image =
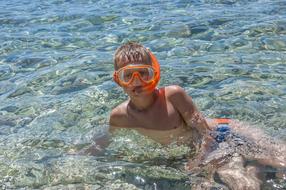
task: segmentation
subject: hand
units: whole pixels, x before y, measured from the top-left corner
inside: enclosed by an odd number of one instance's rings
[[[204,162],[210,152],[213,151],[213,146],[215,145],[216,141],[208,134],[207,134],[203,136],[202,139],[200,146],[197,146],[197,154],[194,159],[190,159],[185,167],[186,170],[194,170],[194,169],[203,167],[205,165]]]
[[[190,159],[186,165],[185,168],[185,170],[196,173],[200,168],[200,166],[201,164],[199,159],[197,158],[193,158],[195,159]]]

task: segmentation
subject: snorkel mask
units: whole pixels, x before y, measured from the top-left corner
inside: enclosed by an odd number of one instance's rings
[[[155,56],[149,50],[149,54],[151,59],[152,65],[132,64],[125,66],[114,72],[113,78],[116,83],[123,87],[128,87],[133,83],[135,79],[139,80],[143,85],[143,89],[144,91],[148,91],[150,92],[154,90],[158,83],[160,79],[160,66]]]

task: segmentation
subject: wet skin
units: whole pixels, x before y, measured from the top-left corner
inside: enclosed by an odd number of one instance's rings
[[[219,145],[217,149],[213,149],[213,144],[217,143],[210,137],[210,133],[218,124],[212,119],[205,120],[192,101],[191,97],[187,95],[185,91],[180,86],[169,86],[151,91],[144,91],[143,84],[137,78],[127,87],[122,88],[128,94],[129,99],[112,110],[110,118],[110,130],[111,132],[119,128],[129,128],[137,130],[140,133],[149,137],[154,140],[163,144],[168,144],[172,142],[191,144],[199,149],[199,154],[189,162],[187,170],[193,171],[197,168],[207,168],[214,171],[212,173],[218,172],[222,180],[230,187],[248,188],[248,186],[253,186],[253,189],[259,189],[261,182],[256,175],[256,170],[245,167],[246,159],[252,160],[256,160],[262,164],[274,166],[285,166],[285,159],[277,154],[278,150],[268,143],[267,149],[272,149],[272,153],[258,156],[256,155],[258,149],[261,153],[265,151],[264,145],[255,143],[260,141],[257,136],[249,135],[249,130],[243,131],[245,128],[242,123],[233,121],[229,124],[234,131],[250,137],[242,138],[247,146],[242,146],[232,142],[231,138],[229,142],[225,142],[223,148]],[[221,152],[225,152],[224,147],[228,150],[227,154],[221,154]],[[236,170],[234,166],[242,166]],[[235,173],[227,172],[228,171],[236,171]],[[241,184],[236,186],[229,184]],[[245,176],[243,179],[238,176]]]

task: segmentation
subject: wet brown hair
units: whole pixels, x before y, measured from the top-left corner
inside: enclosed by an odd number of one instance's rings
[[[126,65],[134,63],[150,64],[151,65],[152,63],[148,48],[147,50],[143,45],[142,45],[136,42],[129,42],[125,44],[124,44],[117,49],[114,56],[114,69],[117,70],[119,69],[119,64],[122,65]]]

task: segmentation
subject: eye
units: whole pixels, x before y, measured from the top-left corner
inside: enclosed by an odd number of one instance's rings
[[[130,73],[126,73],[124,76],[126,79],[130,79],[132,77],[132,73],[128,72]]]
[[[142,70],[138,72],[140,73],[139,74],[142,76],[148,76],[149,74],[148,70]]]

